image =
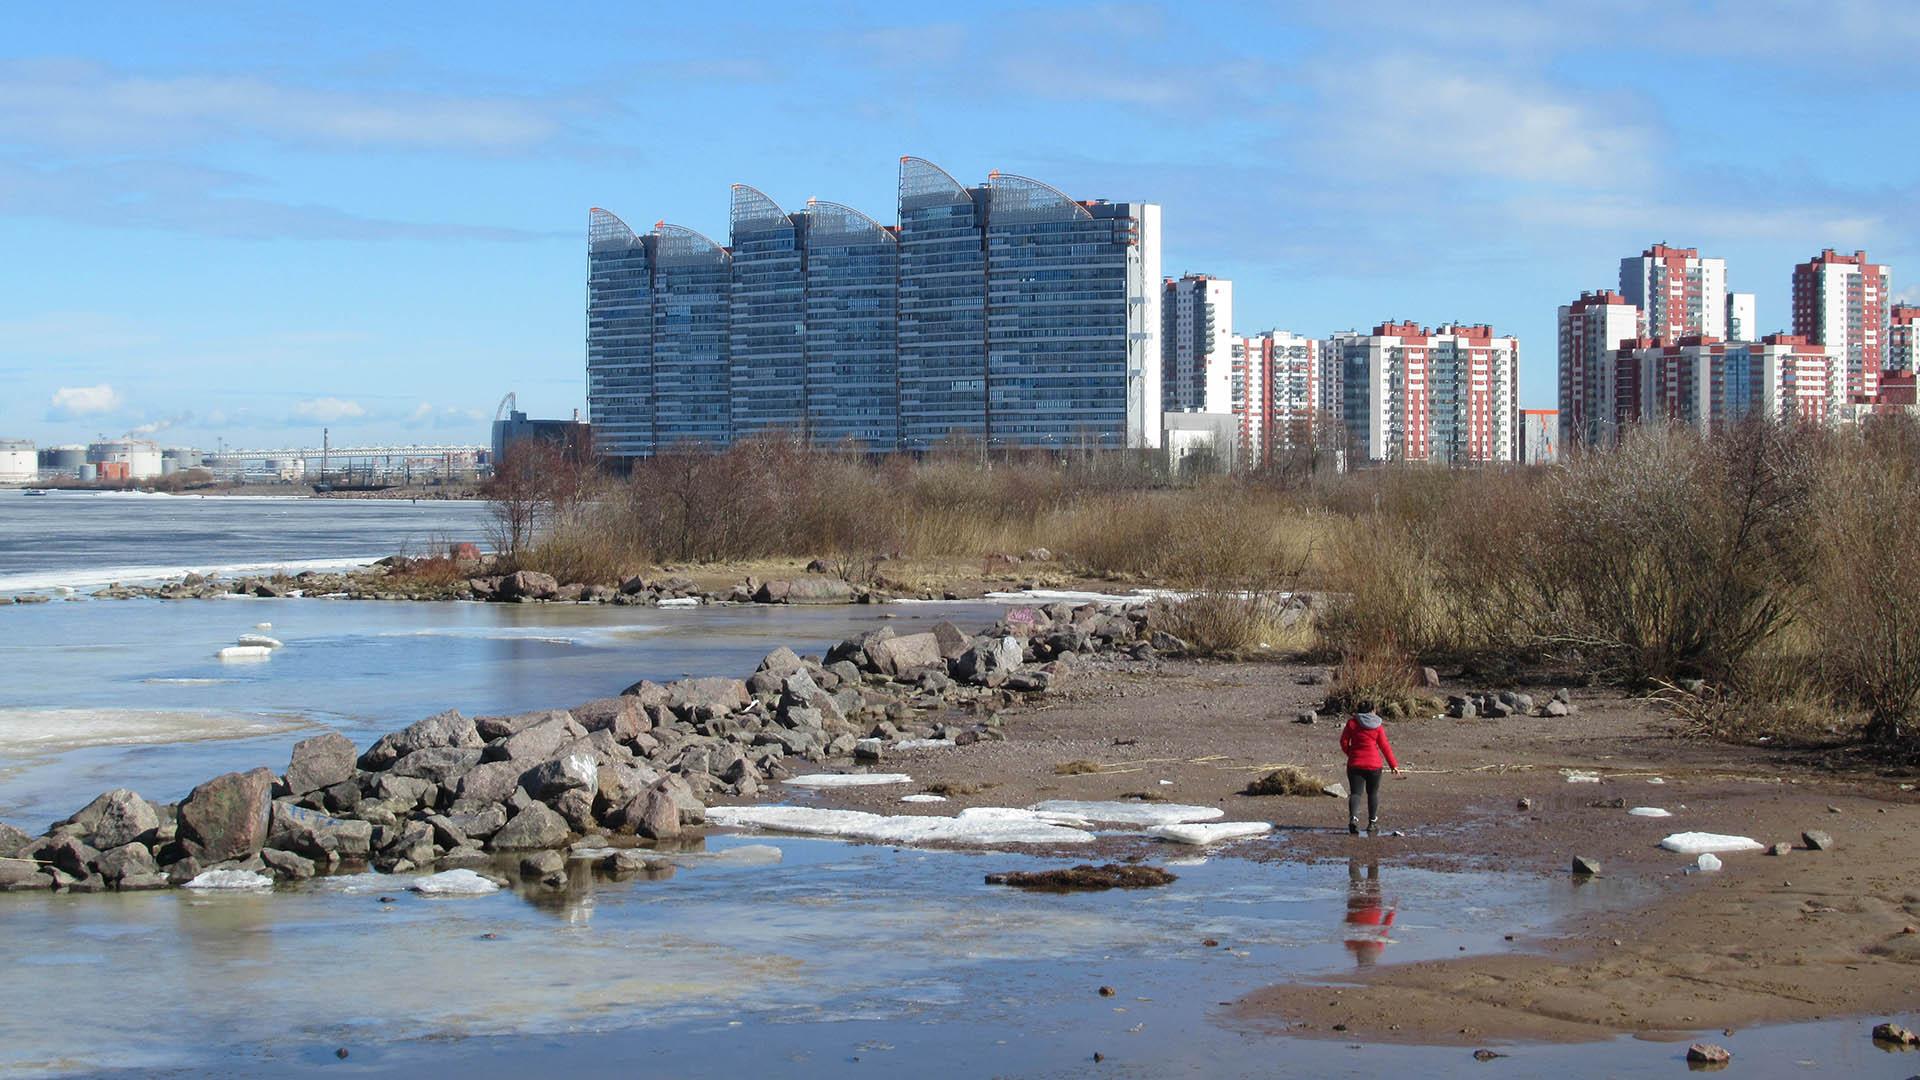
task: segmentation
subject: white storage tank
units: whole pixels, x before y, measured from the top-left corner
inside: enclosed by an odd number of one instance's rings
[[[162,475],[162,452],[157,444],[147,440],[123,439],[98,442],[89,445],[87,454],[89,462],[96,465],[125,465],[125,478],[135,480],[155,478]],[[97,470],[103,473],[109,470]]]
[[[15,439],[0,439],[0,483],[30,483],[38,478],[38,459],[35,445],[31,440]]]
[[[39,451],[39,466],[43,475],[54,477],[76,478],[87,459],[85,446],[75,444],[50,447]]]
[[[204,455],[200,451],[188,448],[175,447],[163,449],[161,465],[163,475],[171,475],[180,471],[202,467]]]

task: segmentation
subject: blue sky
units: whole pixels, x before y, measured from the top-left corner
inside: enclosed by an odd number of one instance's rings
[[[589,206],[606,206],[640,229],[662,218],[724,237],[729,183],[750,182],[792,209],[811,196],[845,202],[891,222],[898,156],[924,155],[970,182],[995,169],[1041,177],[1076,195],[1163,203],[1166,273],[1211,272],[1236,281],[1236,331],[1278,327],[1316,334],[1393,319],[1486,321],[1521,338],[1523,405],[1552,404],[1555,307],[1585,289],[1614,285],[1619,258],[1661,240],[1727,258],[1732,288],[1758,293],[1762,327],[1786,326],[1790,265],[1832,245],[1892,264],[1895,290],[1920,301],[1919,17],[1911,0],[1554,3],[1182,4],[721,4],[10,5],[0,43],[0,386],[0,435],[54,442],[138,431],[174,444],[307,445],[329,424],[338,439],[477,442],[507,390],[536,416],[583,408],[584,229]]]

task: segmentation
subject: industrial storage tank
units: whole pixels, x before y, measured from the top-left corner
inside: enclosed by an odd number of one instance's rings
[[[38,461],[35,445],[32,441],[20,439],[0,439],[0,483],[30,483],[38,478]]]
[[[194,449],[174,447],[162,450],[161,470],[163,475],[171,475],[177,472],[202,467],[204,460],[203,452]]]
[[[75,444],[50,447],[39,451],[39,467],[44,476],[78,477],[82,466],[87,462],[87,452],[85,446]]]
[[[162,454],[158,445],[148,440],[124,439],[91,443],[87,451],[88,461],[96,465],[125,466],[127,479],[136,480],[155,478],[162,474]],[[96,470],[102,476],[120,473],[118,468]]]

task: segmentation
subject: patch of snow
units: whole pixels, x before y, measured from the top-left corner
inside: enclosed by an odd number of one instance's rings
[[[270,622],[260,622],[255,624],[254,629],[260,631],[267,631],[272,629],[273,624]]]
[[[56,709],[0,706],[0,757],[34,756],[99,745],[139,745],[206,741],[278,734],[307,726],[304,721],[290,717],[207,710],[92,708]]]
[[[1671,835],[1660,841],[1659,846],[1667,850],[1689,855],[1712,852],[1731,852],[1764,850],[1764,845],[1750,838],[1739,836],[1698,832],[1685,832]]]
[[[200,890],[271,890],[274,884],[272,879],[264,875],[251,871],[224,869],[205,870],[185,884],[184,888]]]
[[[1647,783],[1651,785],[1664,785],[1666,782],[1662,777],[1651,777],[1647,779]]]
[[[982,845],[1025,843],[1084,843],[1093,841],[1092,833],[1048,822],[1034,814],[994,807],[999,813],[985,814],[970,809],[953,818],[934,816],[885,816],[863,812],[784,806],[745,806],[708,808],[707,818],[709,824],[908,845],[940,842]]]
[[[947,797],[933,794],[920,793],[904,796],[899,800],[904,803],[943,803],[948,801]]]
[[[266,659],[271,657],[273,649],[258,645],[236,645],[220,649],[216,654],[217,659],[224,662],[237,661],[248,661]]]
[[[394,887],[395,876],[370,871],[352,874],[319,876],[311,880],[308,887],[321,891],[355,894],[381,892]]]
[[[920,739],[907,739],[896,741],[892,747],[896,750],[907,750],[945,748],[956,746],[954,740],[947,739],[918,738]]]
[[[1703,852],[1698,857],[1696,864],[1696,869],[1703,872],[1712,872],[1722,870],[1723,862],[1713,854]]]
[[[700,600],[696,597],[680,597],[678,598],[665,598],[658,601],[656,606],[662,608],[687,608],[699,606]]]
[[[1652,818],[1665,818],[1671,816],[1670,812],[1662,808],[1642,806],[1629,809],[1628,813],[1634,816]]]
[[[1149,826],[1171,825],[1205,821],[1223,817],[1225,812],[1221,808],[1167,803],[1149,803],[1125,801],[1048,800],[1034,805],[1028,809],[1044,816],[1063,816],[1095,822]]]
[[[1567,783],[1600,783],[1601,777],[1597,773],[1574,770],[1562,770]]]
[[[255,633],[247,633],[239,636],[236,643],[240,647],[254,646],[263,647],[270,650],[284,647],[282,642],[267,635]]]
[[[461,868],[441,872],[416,879],[407,887],[413,891],[428,896],[468,896],[488,894],[499,890],[499,883],[470,869]]]
[[[1222,822],[1218,823],[1164,825],[1149,829],[1148,834],[1157,838],[1174,842],[1198,846],[1203,846],[1265,834],[1272,830],[1272,824],[1264,822]]]
[[[785,779],[783,783],[794,786],[816,788],[830,788],[891,785],[910,783],[912,778],[906,774],[888,773],[872,773],[868,774],[806,774]]]
[[[1023,600],[1044,603],[1062,602],[1077,603],[1138,604],[1147,601],[1153,597],[1147,593],[1114,594],[1091,591],[1037,589],[986,593],[984,598],[990,600]]]

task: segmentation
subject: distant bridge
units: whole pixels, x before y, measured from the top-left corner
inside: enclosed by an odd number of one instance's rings
[[[208,462],[218,464],[258,461],[320,460],[363,461],[382,459],[461,459],[474,460],[487,451],[487,447],[472,445],[430,444],[313,447],[266,449],[222,449],[207,453]]]

